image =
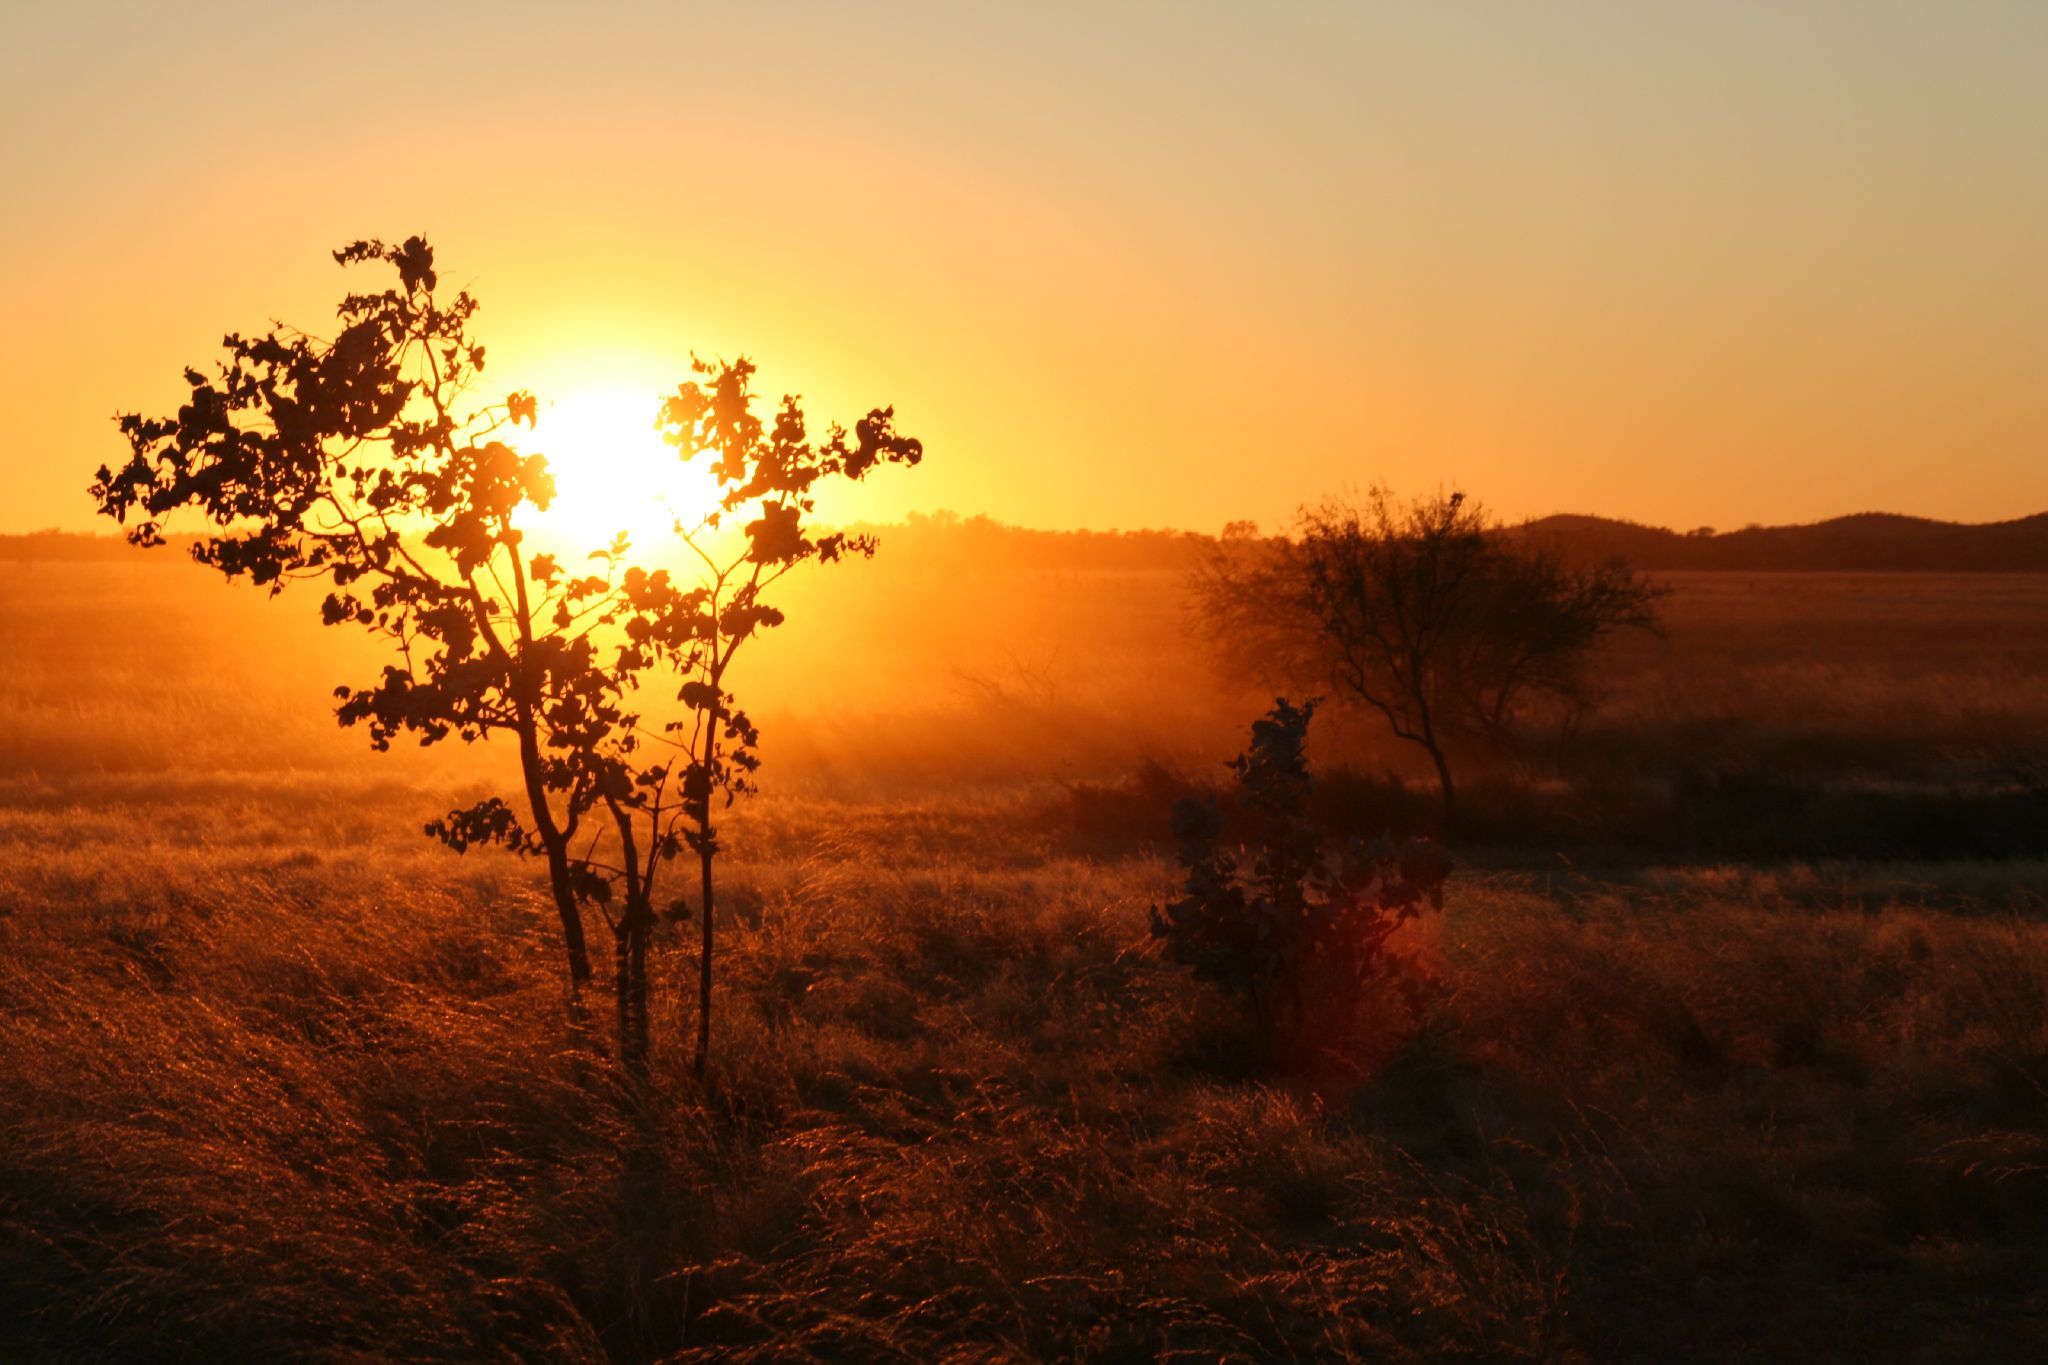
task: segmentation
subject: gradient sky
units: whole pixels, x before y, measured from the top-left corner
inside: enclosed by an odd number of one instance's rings
[[[876,485],[858,512],[951,508],[1035,526],[1217,526],[1239,516],[1276,524],[1300,501],[1379,478],[1406,492],[1457,483],[1504,516],[1587,510],[1680,527],[1808,520],[1869,508],[1984,521],[2048,509],[2048,3],[1802,4],[1024,5],[46,5],[0,0],[0,298],[0,530],[91,526],[90,470],[123,452],[109,415],[175,405],[182,365],[210,360],[221,333],[281,318],[320,332],[346,283],[325,252],[357,236],[428,235],[447,279],[473,287],[495,378],[553,395],[669,386],[697,352],[754,355],[770,388],[801,390],[816,417],[892,402],[931,451],[926,467]]]

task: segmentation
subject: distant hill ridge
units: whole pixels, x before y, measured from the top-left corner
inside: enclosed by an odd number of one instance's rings
[[[1705,528],[1687,533],[1594,516],[1571,514],[1546,517],[1513,528],[1514,533],[1547,543],[1574,559],[1619,557],[1646,570],[1841,571],[2048,571],[2048,512],[2005,522],[1964,524],[1886,513],[1859,513],[1807,525],[1755,526],[1720,533]]]
[[[1506,533],[1539,541],[1575,561],[1601,561],[1618,557],[1643,570],[1816,571],[2048,572],[2048,513],[1995,523],[1961,524],[1887,513],[1860,513],[1806,525],[1682,532],[1585,514],[1556,514],[1509,527]],[[983,516],[912,514],[902,523],[858,525],[847,529],[875,532],[888,554],[991,571],[1038,570],[1152,571],[1185,569],[1208,534],[1164,530],[1112,531],[1049,531],[1011,526]],[[0,562],[102,560],[138,554],[117,535],[49,531],[0,537]],[[173,548],[155,552],[167,558],[181,558],[190,537],[171,537]]]

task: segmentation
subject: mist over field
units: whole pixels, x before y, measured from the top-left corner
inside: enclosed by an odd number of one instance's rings
[[[1657,574],[1673,593],[1661,609],[1662,635],[1626,635],[1603,647],[1591,671],[1593,703],[1568,740],[1538,731],[1517,755],[1476,748],[1467,756],[1504,804],[1499,830],[1523,829],[1527,840],[1679,853],[1962,854],[2039,849],[2029,801],[2047,743],[2048,578],[2029,572],[1673,570]],[[748,707],[765,728],[766,791],[859,801],[954,785],[1000,787],[1039,798],[1132,781],[1134,773],[1210,783],[1271,694],[1221,668],[1190,580],[1213,537],[1180,532],[1050,533],[944,517],[879,528],[879,554],[787,585],[781,598],[792,620],[741,665]],[[377,755],[331,719],[333,687],[372,678],[386,660],[355,630],[320,626],[317,594],[222,585],[171,547],[145,553],[100,540],[6,540],[7,697],[18,718],[0,751],[4,776],[358,770],[384,779],[455,785],[491,770],[490,745]],[[1316,737],[1319,756],[1375,789],[1351,818],[1391,824],[1421,816],[1403,797],[1426,789],[1426,760],[1324,681],[1333,698]],[[1530,821],[1529,801],[1573,805],[1578,827]],[[1164,811],[1146,837],[1165,840]]]

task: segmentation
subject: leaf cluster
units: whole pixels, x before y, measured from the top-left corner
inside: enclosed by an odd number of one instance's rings
[[[693,357],[694,375],[661,404],[655,425],[684,462],[706,460],[719,490],[717,505],[696,522],[674,528],[696,575],[686,588],[661,572],[629,570],[623,584],[628,657],[635,666],[655,666],[674,679],[683,718],[666,722],[659,733],[669,756],[638,769],[631,789],[611,800],[616,820],[641,820],[649,827],[631,840],[651,883],[654,858],[668,858],[685,847],[706,855],[718,849],[713,809],[751,791],[760,733],[728,685],[728,672],[741,647],[786,619],[769,595],[782,578],[802,564],[873,556],[875,538],[819,529],[814,523],[818,485],[832,479],[860,480],[880,465],[920,463],[922,443],[895,430],[893,408],[874,408],[849,431],[834,423],[820,440],[811,438],[799,396],[784,395],[770,421],[757,412],[751,360],[711,361]],[[736,523],[738,539],[718,533]]]
[[[1184,883],[1181,898],[1151,910],[1151,930],[1167,957],[1244,1000],[1266,1033],[1297,1031],[1358,997],[1382,962],[1387,938],[1426,903],[1440,909],[1449,860],[1438,845],[1423,839],[1328,842],[1307,814],[1314,783],[1305,750],[1315,700],[1296,707],[1283,698],[1253,726],[1250,748],[1231,763],[1239,781],[1234,812],[1246,838],[1236,848],[1226,844],[1224,813],[1213,800],[1181,799],[1172,813]]]
[[[519,522],[522,509],[546,510],[555,490],[544,456],[515,449],[511,431],[536,419],[534,396],[516,391],[493,403],[477,398],[487,355],[469,329],[478,304],[466,291],[441,300],[431,246],[417,236],[397,245],[361,240],[333,254],[342,266],[387,265],[397,284],[344,297],[331,341],[279,325],[258,336],[228,335],[213,373],[187,368],[188,398],[173,417],[120,416],[130,458],[117,469],[102,466],[90,491],[102,513],[121,521],[136,544],[160,544],[165,520],[183,511],[206,526],[192,549],[198,561],[276,591],[297,580],[324,580],[323,622],[356,627],[389,641],[393,658],[368,685],[336,688],[338,720],[365,727],[377,750],[408,734],[423,745],[510,729],[527,741],[528,816],[494,797],[427,827],[453,848],[496,842],[528,853],[573,834],[583,811],[630,780],[618,741],[637,721],[627,703],[644,656],[610,645],[606,633],[650,606],[642,572],[601,551],[591,572],[567,573],[550,554],[528,552]]]

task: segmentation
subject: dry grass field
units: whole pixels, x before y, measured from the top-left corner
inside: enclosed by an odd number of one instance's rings
[[[1089,573],[1013,568],[975,580],[885,555],[800,600],[757,662],[769,790],[734,818],[713,1083],[688,1076],[690,945],[668,928],[658,942],[654,1074],[636,1089],[610,1063],[605,1009],[569,1006],[538,870],[497,854],[456,857],[419,836],[420,823],[493,779],[488,755],[451,749],[372,756],[327,718],[328,694],[367,658],[302,602],[230,590],[170,558],[0,566],[0,1359],[2037,1360],[2048,1357],[2048,811],[2034,766],[2048,731],[2048,580],[1975,576],[1698,575],[1677,580],[1668,640],[1635,642],[1605,663],[1609,695],[1568,763],[1505,765],[1475,789],[1482,828],[1458,856],[1445,908],[1403,929],[1401,980],[1349,1065],[1302,1076],[1263,1071],[1229,1005],[1153,954],[1145,912],[1171,892],[1163,803],[1237,750],[1259,702],[1206,680],[1169,566]],[[1372,822],[1413,808],[1405,758],[1350,721],[1326,736],[1332,821]]]

